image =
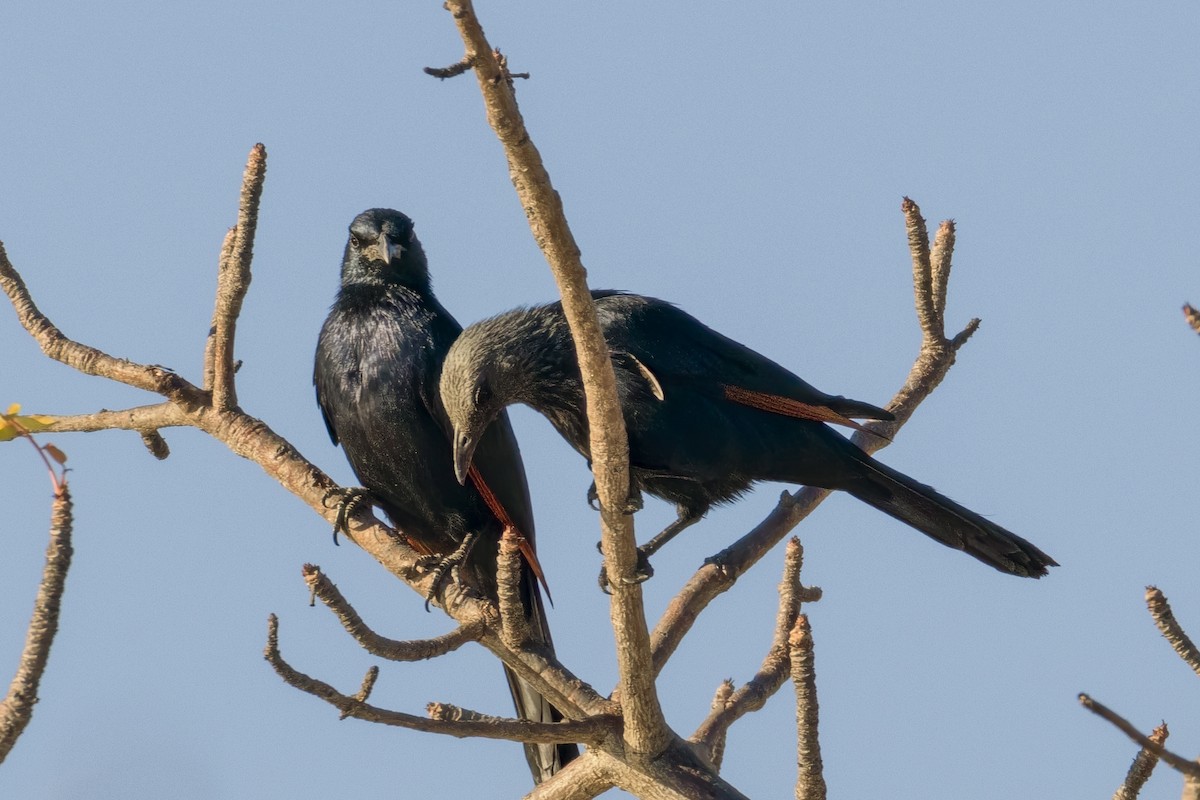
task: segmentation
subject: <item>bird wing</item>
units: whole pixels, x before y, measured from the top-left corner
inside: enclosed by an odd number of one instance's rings
[[[662,300],[634,295],[607,294],[596,299],[606,333],[610,335],[610,345],[616,352],[629,354],[637,368],[653,382],[656,395],[670,392],[671,382],[687,382],[693,389],[705,386],[721,393],[727,400],[785,416],[843,425],[859,430],[864,430],[852,417],[889,420],[894,418],[890,412],[873,405],[820,391],[774,361],[708,327],[689,314]]]

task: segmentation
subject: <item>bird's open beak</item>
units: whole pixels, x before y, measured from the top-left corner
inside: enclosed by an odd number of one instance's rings
[[[454,433],[454,465],[456,477],[460,484],[465,484],[472,462],[477,441],[471,439],[456,429]]]

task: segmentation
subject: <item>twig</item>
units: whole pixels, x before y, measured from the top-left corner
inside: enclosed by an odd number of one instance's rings
[[[827,792],[819,743],[819,707],[817,694],[812,635],[807,615],[800,614],[789,636],[789,650],[791,673],[797,701],[797,742],[798,774],[795,793],[797,800],[825,800]]]
[[[829,490],[805,487],[794,493],[785,492],[776,508],[753,529],[712,559],[696,573],[672,600],[651,634],[654,672],[660,672],[703,610],[776,545],[829,495]],[[880,436],[856,433],[852,440],[866,452],[873,453],[886,446],[919,405],[941,382],[954,362],[958,350],[978,328],[979,320],[974,318],[953,338],[947,339],[939,321],[945,318],[946,295],[935,293],[930,267],[928,242],[917,235],[926,228],[919,207],[906,197],[902,205],[914,268],[914,287],[923,339],[920,351],[904,384],[887,406],[896,416],[895,422],[874,422],[866,426]],[[949,283],[954,236],[944,236],[939,247],[939,283]]]
[[[31,719],[41,679],[44,673],[57,629],[63,592],[73,553],[71,538],[73,525],[70,492],[63,480],[52,502],[50,533],[44,568],[18,669],[0,706],[0,764],[4,761]]]
[[[1200,762],[1190,760],[1177,755],[1143,734],[1125,719],[1086,694],[1079,694],[1079,701],[1085,708],[1111,723],[1135,742],[1178,771],[1193,778],[1200,779]]]
[[[264,146],[259,142],[250,152],[245,170],[241,189],[237,224],[234,229],[232,246],[222,251],[212,329],[212,395],[214,408],[219,411],[227,410],[237,405],[234,377],[235,366],[233,354],[236,322],[251,281],[250,267],[260,199],[265,179],[267,153]]]
[[[802,596],[813,596],[811,592],[804,592],[799,580],[803,559],[803,549],[798,539],[792,539],[787,546],[783,575],[779,587],[780,600],[772,643],[756,675],[746,685],[728,695],[720,705],[714,700],[712,711],[688,740],[706,746],[711,758],[723,744],[729,728],[744,715],[762,708],[768,699],[780,689],[790,673],[791,665],[790,657],[791,639],[798,618]]]
[[[222,310],[218,305],[214,310],[214,318],[212,322],[206,339],[203,366],[203,389],[211,392],[213,387],[215,368],[214,360],[215,356],[215,341],[217,325],[216,314]],[[237,230],[235,225],[226,231],[218,256],[218,292],[220,288],[220,276],[232,259],[236,238]],[[223,309],[227,313],[229,308]]]
[[[604,740],[617,723],[613,718],[592,717],[586,720],[557,723],[536,723],[524,720],[490,718],[486,721],[431,719],[372,706],[353,696],[343,694],[327,684],[298,671],[283,659],[278,646],[278,619],[273,613],[268,619],[268,641],[263,655],[283,680],[293,687],[324,700],[339,709],[343,716],[410,729],[464,738],[474,737],[533,743],[550,743],[581,742],[595,745]]]
[[[951,258],[955,242],[955,223],[951,220],[946,220],[941,223],[935,236],[930,255],[930,282],[931,310],[934,316],[933,324],[934,330],[942,330],[944,326],[944,317]]]
[[[445,5],[452,14],[466,48],[466,58],[474,68],[485,103],[488,120],[503,145],[513,181],[534,236],[551,267],[563,298],[563,309],[576,345],[585,391],[594,477],[602,507],[601,526],[607,573],[614,587],[611,608],[625,720],[624,739],[631,752],[652,757],[663,751],[671,741],[655,688],[641,587],[631,581],[636,562],[632,518],[623,513],[629,486],[628,443],[607,345],[601,332],[578,249],[564,214],[560,198],[525,127],[509,81],[474,12],[471,0],[450,0]]]
[[[0,241],[0,287],[10,299],[16,312],[18,320],[48,357],[86,374],[105,377],[124,384],[158,394],[181,403],[203,403],[205,397],[201,391],[174,373],[161,367],[144,365],[111,356],[96,349],[69,339],[38,309],[22,279],[9,260],[4,245]]]
[[[370,628],[327,576],[315,565],[305,563],[302,573],[314,596],[320,599],[337,617],[347,631],[372,655],[394,661],[413,661],[430,659],[452,652],[468,642],[477,641],[482,637],[485,627],[483,620],[460,626],[447,634],[429,639],[408,641],[395,640],[380,635]]]
[[[606,792],[614,786],[608,771],[602,767],[604,757],[599,750],[589,750],[566,766],[550,780],[541,783],[525,796],[524,800],[590,800]]]
[[[532,639],[530,628],[521,600],[521,582],[522,560],[521,551],[516,538],[519,534],[512,528],[506,527],[501,538],[497,559],[497,586],[498,604],[501,626],[501,639],[510,649],[519,650]]]
[[[1157,627],[1176,652],[1196,673],[1200,676],[1200,652],[1176,619],[1164,594],[1156,587],[1148,586],[1145,597],[1148,608]]]
[[[423,68],[424,73],[443,80],[464,74],[472,68],[471,59],[465,58],[462,60],[444,68],[427,67]]]
[[[1138,752],[1129,769],[1123,783],[1114,794],[1113,800],[1136,800],[1142,788],[1151,775],[1159,760],[1157,755],[1144,748]],[[1166,723],[1164,721],[1151,732],[1149,739],[1161,747],[1164,745],[1169,733]]]
[[[719,685],[714,695],[710,708],[710,718],[725,712],[731,702],[735,689],[732,679],[725,679]],[[718,770],[722,767],[724,753],[727,741],[728,727],[714,730],[707,743],[710,759]]]

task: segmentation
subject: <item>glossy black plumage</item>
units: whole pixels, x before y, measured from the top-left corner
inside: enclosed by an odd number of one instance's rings
[[[437,555],[450,554],[470,531],[480,535],[468,561],[482,589],[494,598],[497,547],[503,527],[472,481],[463,486],[456,480],[450,448],[450,427],[436,390],[442,360],[462,328],[432,294],[425,254],[408,217],[390,209],[371,209],[354,218],[344,255],[339,292],[319,335],[313,376],[318,402],[333,442],[340,443],[358,479],[397,528],[418,548]],[[506,416],[502,415],[484,436],[477,451],[477,469],[522,534],[532,545],[535,525],[519,449]],[[519,715],[546,723],[560,718],[547,701],[505,667]],[[526,752],[535,780],[542,781],[579,752],[573,746],[526,745]],[[534,633],[551,643],[535,575],[525,564],[522,594]]]
[[[704,514],[711,505],[734,500],[758,481],[770,480],[842,490],[954,548],[961,549],[1000,571],[1038,578],[1057,563],[1032,544],[876,460],[818,419],[853,425],[849,418],[891,419],[891,413],[865,403],[824,394],[773,361],[711,329],[673,305],[657,299],[610,291],[593,292],[601,326],[610,348],[629,438],[632,488],[676,503],[680,522],[655,539],[674,534]],[[461,470],[471,459],[475,442],[508,403],[525,403],[543,414],[575,449],[588,458],[588,432],[581,381],[573,342],[559,303],[512,311],[473,325],[461,335],[447,356],[440,384],[442,398],[455,430],[456,466]]]

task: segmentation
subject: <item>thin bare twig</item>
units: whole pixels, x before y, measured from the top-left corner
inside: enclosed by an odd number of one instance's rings
[[[709,715],[688,740],[705,746],[715,764],[720,761],[712,757],[723,744],[730,726],[744,715],[762,708],[770,697],[780,689],[790,673],[791,666],[790,657],[791,640],[803,598],[815,596],[811,590],[806,591],[800,584],[800,572],[803,561],[803,548],[798,539],[793,538],[787,545],[783,575],[779,587],[780,600],[772,643],[756,675],[745,685],[725,697],[719,705],[715,699]],[[718,689],[718,699],[723,694]]]
[[[1143,747],[1134,759],[1121,786],[1114,794],[1113,800],[1136,800],[1142,788],[1151,775],[1159,760],[1157,755]],[[1151,732],[1149,739],[1161,747],[1164,745],[1169,733],[1166,723],[1164,721]]]
[[[657,697],[641,589],[632,579],[636,561],[632,518],[623,513],[629,489],[628,444],[609,353],[588,288],[580,253],[564,214],[561,201],[524,124],[504,65],[496,56],[476,16],[470,0],[449,0],[445,5],[452,14],[466,48],[465,60],[473,65],[484,99],[488,120],[504,147],[512,179],[534,236],[551,267],[563,298],[563,309],[576,345],[585,390],[593,471],[602,508],[601,523],[607,573],[613,585],[611,609],[621,685],[620,695],[625,715],[624,739],[629,750],[649,757],[664,751],[671,738]]]
[[[429,639],[406,641],[391,639],[380,635],[371,629],[328,577],[315,565],[305,563],[302,573],[314,596],[320,599],[337,617],[347,631],[372,655],[395,661],[413,661],[430,659],[452,652],[468,642],[477,641],[482,637],[485,627],[483,620],[460,626],[447,634]]]
[[[599,744],[617,724],[612,718],[593,717],[586,720],[557,723],[536,723],[524,720],[490,718],[486,721],[431,719],[372,706],[355,696],[343,694],[327,684],[298,671],[283,659],[278,647],[278,619],[273,613],[268,620],[268,642],[264,651],[264,657],[284,681],[293,687],[324,700],[339,709],[343,718],[348,717],[410,729],[464,738],[475,737],[534,743],[555,743],[576,742]],[[365,694],[373,681],[368,675],[360,694]]]
[[[776,545],[829,495],[830,490],[805,487],[794,493],[784,492],[779,504],[762,522],[699,569],[669,604],[651,634],[654,674],[660,672],[703,610]],[[866,428],[881,435],[854,434],[853,441],[866,452],[873,453],[886,446],[923,400],[937,388],[953,364],[958,350],[978,328],[979,319],[972,319],[961,332],[948,340],[939,321],[945,319],[946,294],[935,293],[931,271],[928,240],[920,237],[927,228],[916,204],[906,197],[902,205],[914,268],[914,287],[919,321],[923,337],[921,348],[904,384],[887,406],[896,417],[895,422],[872,422]],[[939,282],[946,285],[950,275],[954,236],[944,236],[939,246]]]
[[[714,695],[710,708],[710,718],[723,713],[730,705],[735,689],[732,679],[725,679],[719,685]],[[727,740],[728,728],[726,727],[714,731],[707,744],[710,759],[718,770],[721,768]]]
[[[212,399],[214,408],[220,412],[237,406],[236,389],[234,379],[235,364],[233,355],[236,322],[251,281],[250,267],[260,199],[265,179],[267,154],[264,146],[260,142],[252,148],[246,166],[241,190],[237,223],[233,231],[233,241],[228,249],[222,248],[211,337]]]
[[[1165,595],[1156,587],[1148,586],[1145,597],[1148,608],[1157,627],[1176,652],[1196,673],[1200,676],[1200,652],[1175,617]]]
[[[1125,734],[1132,740],[1170,766],[1185,775],[1200,779],[1200,762],[1190,760],[1175,754],[1142,733],[1125,719],[1086,694],[1079,694],[1079,701],[1085,708],[1108,721]]]
[[[44,568],[18,669],[0,706],[0,764],[4,761],[30,721],[34,706],[38,701],[38,688],[48,662],[50,652],[57,630],[63,592],[73,553],[71,538],[73,524],[70,494],[64,478],[60,483],[52,505],[50,533]]]
[[[946,220],[941,223],[935,236],[930,255],[930,284],[931,310],[934,316],[933,324],[934,330],[942,330],[944,326],[944,317],[951,257],[955,242],[955,225],[953,220]]]
[[[521,587],[522,555],[516,538],[517,534],[513,528],[506,528],[502,534],[497,561],[497,585],[498,607],[501,625],[501,639],[510,649],[519,650],[527,644],[532,638],[528,620],[524,612],[521,600]]]
[[[811,628],[806,614],[799,614],[790,634],[788,643],[791,672],[797,703],[797,744],[798,774],[795,793],[797,800],[825,800],[827,792],[819,743],[819,707],[817,695],[814,654]]]
[[[216,315],[220,313],[227,314],[232,309],[218,304],[214,309],[214,318],[211,324],[205,343],[202,386],[204,390],[212,392],[215,370],[215,347],[217,323]],[[226,231],[218,256],[218,292],[220,288],[220,274],[228,269],[228,264],[232,261],[237,232],[236,225]]]
[[[97,349],[74,341],[66,337],[36,306],[24,282],[11,263],[2,242],[0,242],[0,287],[10,299],[16,312],[18,320],[48,357],[86,374],[105,377],[124,384],[158,394],[181,403],[203,403],[205,398],[201,391],[174,373],[161,367],[144,365],[111,356]]]

